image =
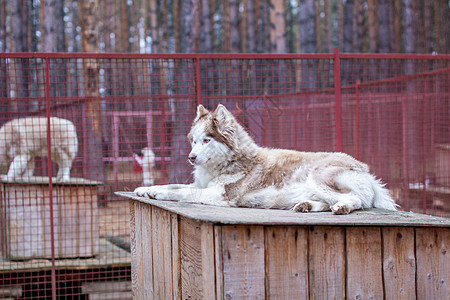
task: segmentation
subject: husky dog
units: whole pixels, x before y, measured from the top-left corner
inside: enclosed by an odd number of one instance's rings
[[[343,153],[318,153],[264,148],[257,145],[229,111],[221,104],[214,112],[210,112],[200,105],[188,136],[192,149],[188,157],[189,161],[194,167],[194,183],[186,185],[178,184],[136,188],[135,193],[139,196],[146,196],[153,199],[200,203],[213,205],[261,208],[290,209],[299,212],[308,212],[331,211],[335,214],[346,214],[358,209],[374,207],[395,210],[397,206],[381,182],[369,173],[369,169],[367,165]]]
[[[143,185],[146,186],[153,185],[154,183],[154,177],[153,173],[155,165],[155,155],[153,151],[149,148],[148,147],[141,149],[142,156],[137,154],[133,154],[134,158],[138,164],[142,167],[143,171]]]
[[[8,161],[12,161],[7,174],[7,179],[22,178],[28,178],[34,175],[34,156],[48,156],[47,121],[49,120],[45,117],[29,117],[12,120],[4,124],[0,131],[0,163],[5,163]],[[59,168],[57,175],[57,181],[68,181],[70,178],[70,170],[78,149],[78,141],[75,126],[68,120],[55,117],[50,117],[51,145],[51,158],[58,164]]]

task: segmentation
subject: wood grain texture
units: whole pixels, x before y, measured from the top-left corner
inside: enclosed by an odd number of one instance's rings
[[[180,221],[180,239],[181,261],[182,299],[215,299],[215,290],[214,243],[213,226],[210,224],[202,223],[188,219],[182,218]]]
[[[179,219],[178,215],[174,214],[170,214],[171,221],[172,235],[172,265],[173,295],[173,299],[182,299],[181,274],[181,257],[180,248]]]
[[[383,265],[384,287],[385,295],[386,299],[399,299],[412,300],[416,299],[416,286],[415,282],[416,270],[414,236],[414,228],[391,227],[387,227],[382,229],[383,255]]]
[[[1,237],[0,246],[5,258],[16,260],[39,258],[52,258],[52,251],[50,207],[53,209],[54,253],[56,258],[91,257],[99,253],[99,237],[97,211],[97,187],[88,185],[75,186],[65,185],[54,185],[52,192],[52,205],[50,205],[50,196],[49,187],[45,185],[20,184],[10,184],[2,183],[1,187],[3,199],[0,203],[0,210],[2,217]]]
[[[240,299],[244,298],[251,299],[265,299],[265,277],[264,254],[264,226],[252,226],[232,225],[222,227],[222,245],[223,265],[224,287],[224,298],[229,299]]]
[[[265,228],[265,253],[266,279],[266,297],[270,299],[308,299],[308,261],[307,257],[308,249],[308,230],[304,227],[270,226]]]
[[[223,267],[222,234],[222,226],[218,225],[214,225],[214,236],[215,258],[215,271],[216,279],[215,277],[216,287],[216,299],[224,299],[225,295],[224,294],[224,284]]]
[[[171,242],[172,238],[170,222],[170,214],[168,212],[156,207],[152,207],[152,236],[153,234],[152,243],[153,263],[154,293],[154,299],[169,299],[173,297],[172,272],[172,259]]]
[[[133,298],[138,300],[140,291],[139,286],[140,274],[138,271],[138,261],[142,257],[137,255],[136,229],[137,231],[136,224],[136,207],[139,202],[134,200],[129,200],[130,220],[130,240],[131,262],[131,270],[132,290]]]
[[[345,229],[340,227],[315,226],[310,228],[309,239],[309,267],[310,295],[311,299],[341,299],[345,298],[345,264],[346,260],[345,253]]]
[[[325,226],[404,226],[427,227],[446,227],[450,228],[450,219],[415,213],[398,211],[389,211],[381,209],[370,209],[352,212],[351,214],[338,216],[329,212],[325,212],[302,214],[287,210],[269,209],[261,209],[230,207],[222,207],[170,201],[159,201],[137,196],[131,192],[116,192],[115,194],[155,206],[185,217],[214,224],[221,224],[226,225],[230,224],[265,225],[284,225]]]
[[[141,227],[139,231],[140,235],[139,253],[141,253],[141,259],[139,263],[140,274],[142,283],[140,284],[144,287],[141,293],[144,299],[153,299],[154,295],[154,288],[153,284],[154,280],[154,275],[153,271],[154,267],[153,254],[153,234],[152,227],[148,225],[152,223],[152,213],[153,207],[146,205],[139,206],[140,216],[141,222],[140,220]]]
[[[381,232],[379,227],[346,227],[347,269],[347,298],[352,299],[383,299],[382,257],[381,242]]]
[[[448,299],[450,293],[449,284],[449,272],[450,261],[449,256],[450,230],[446,228],[437,228],[425,230],[418,228],[416,230],[416,243],[417,277],[417,299]]]
[[[215,260],[214,233],[214,229],[212,224],[201,222],[201,242],[202,258],[202,281],[203,293],[204,299],[216,299],[215,274]]]

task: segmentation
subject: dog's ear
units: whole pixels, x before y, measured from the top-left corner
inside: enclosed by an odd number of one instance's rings
[[[225,106],[219,104],[216,109],[213,115],[213,121],[214,123],[217,127],[220,133],[224,135],[225,136],[227,136],[234,133],[236,127],[235,122],[236,124],[236,121],[233,115],[227,110]]]
[[[197,110],[197,114],[193,122],[195,123],[197,121],[201,118],[209,113],[209,112],[204,106],[200,104],[199,106],[198,104]]]

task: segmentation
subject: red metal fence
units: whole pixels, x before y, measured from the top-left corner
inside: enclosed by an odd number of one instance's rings
[[[450,216],[450,55],[391,55],[345,54],[336,52],[332,54],[271,55],[191,54],[143,55],[125,54],[0,54],[0,127],[12,120],[28,117],[43,117],[45,121],[41,126],[10,126],[8,135],[0,130],[0,151],[2,182],[0,209],[1,218],[0,297],[31,299],[54,297],[91,298],[98,296],[124,299],[130,296],[130,271],[128,203],[115,197],[113,191],[132,190],[142,184],[144,172],[157,184],[189,181],[191,170],[186,158],[189,148],[186,138],[197,104],[201,103],[213,110],[218,103],[226,105],[260,145],[309,151],[344,151],[369,164],[373,172],[384,180],[402,209]],[[71,168],[71,178],[62,182],[55,178],[59,169],[56,163],[63,147],[49,149],[54,157],[53,161],[34,146],[41,145],[45,149],[64,138],[79,146]],[[77,136],[63,134],[54,141],[56,129],[45,124],[54,116],[72,121]],[[22,167],[25,174],[34,163],[34,177],[7,176],[10,163],[13,159],[18,173]],[[155,153],[155,167],[142,167],[148,157],[137,156],[146,146]]]

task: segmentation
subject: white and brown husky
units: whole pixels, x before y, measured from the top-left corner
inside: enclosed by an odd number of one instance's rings
[[[139,187],[134,191],[137,195],[159,200],[168,200],[208,204],[212,205],[263,208],[290,209],[300,212],[308,212],[331,211],[336,214],[346,214],[358,209],[375,207],[396,210],[396,206],[387,189],[370,173],[367,165],[343,153],[316,153],[264,148],[257,145],[229,111],[222,104],[213,112],[209,112],[200,104],[197,109],[197,115],[193,122],[191,130],[188,136],[192,149],[188,157],[189,161],[194,167],[194,183],[185,185],[179,184],[145,187]]]

